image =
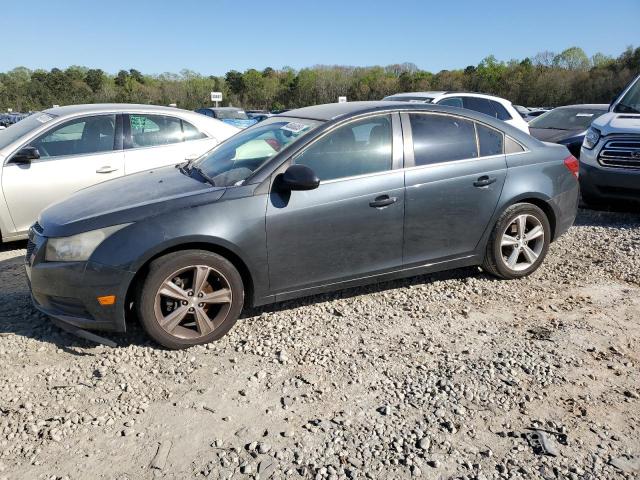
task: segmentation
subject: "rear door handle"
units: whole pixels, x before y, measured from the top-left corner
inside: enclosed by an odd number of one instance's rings
[[[397,197],[390,197],[387,195],[383,195],[376,197],[373,201],[369,203],[370,206],[376,208],[383,208],[390,205],[394,203],[398,200]]]
[[[119,169],[109,166],[104,166],[96,170],[96,173],[103,174],[111,173],[116,171]]]
[[[472,184],[476,187],[485,187],[490,185],[496,182],[497,179],[494,177],[492,178],[486,175],[484,175],[480,177]]]

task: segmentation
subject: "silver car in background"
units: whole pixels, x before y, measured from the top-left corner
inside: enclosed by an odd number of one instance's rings
[[[238,128],[193,112],[169,107],[123,104],[96,104],[58,107],[34,114],[0,132],[0,181],[2,192],[0,199],[0,231],[3,242],[27,238],[28,229],[35,221],[40,211],[50,204],[62,200],[80,189],[118,177],[163,166],[181,163],[186,159],[198,157],[237,132]]]

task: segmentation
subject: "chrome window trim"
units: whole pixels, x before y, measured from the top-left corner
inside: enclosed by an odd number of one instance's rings
[[[320,181],[320,186],[327,184],[335,183],[365,178],[372,177],[401,172],[404,169],[391,169],[382,171],[351,176],[322,181]]]

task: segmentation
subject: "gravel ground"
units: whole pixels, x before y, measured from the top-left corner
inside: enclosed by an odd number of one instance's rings
[[[498,281],[472,268],[314,297],[247,312],[228,336],[217,343],[180,352],[166,351],[150,343],[135,323],[126,336],[112,336],[119,347],[96,346],[58,330],[30,306],[22,265],[23,244],[5,246],[0,253],[0,413],[0,479],[275,478],[370,478],[489,479],[493,478],[596,479],[639,478],[640,469],[640,214],[582,211],[570,232],[552,245],[547,261],[533,277],[518,281]],[[543,430],[544,450],[530,436],[534,429]]]

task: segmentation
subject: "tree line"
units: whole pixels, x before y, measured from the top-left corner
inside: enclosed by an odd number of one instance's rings
[[[65,69],[33,70],[21,67],[0,74],[0,110],[31,111],[44,109],[56,105],[115,102],[172,105],[187,109],[210,105],[210,91],[223,92],[223,105],[241,106],[246,109],[281,109],[336,102],[338,97],[344,95],[350,100],[377,100],[396,92],[439,90],[474,91],[497,95],[524,106],[554,106],[578,103],[609,103],[634,76],[640,73],[640,48],[629,47],[616,58],[599,53],[589,58],[581,48],[571,47],[559,53],[546,51],[522,60],[499,61],[491,54],[477,65],[455,70],[443,70],[437,73],[421,70],[411,63],[366,67],[320,65],[296,70],[291,68],[237,71],[232,69],[223,76],[204,76],[190,70],[156,75],[146,75],[135,69],[121,70],[115,76],[98,69],[73,66]]]

